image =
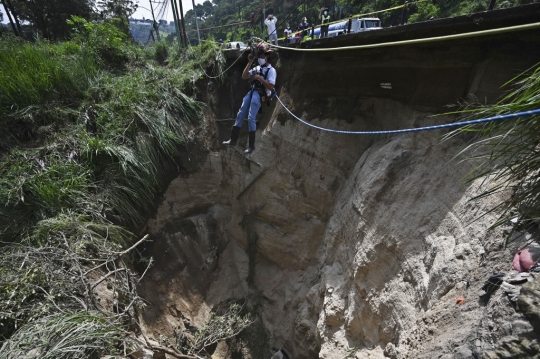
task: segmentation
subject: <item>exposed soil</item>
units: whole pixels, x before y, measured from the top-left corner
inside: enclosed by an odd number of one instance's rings
[[[257,133],[256,151],[247,158],[242,152],[248,132],[242,132],[239,148],[221,147],[248,85],[239,78],[246,61],[239,61],[224,84],[206,83],[201,98],[208,106],[205,151],[190,151],[182,161],[185,171],[171,183],[155,218],[147,224],[153,241],[149,252],[157,261],[142,285],[141,294],[149,303],[142,319],[149,338],[174,337],[174,332],[202,326],[212,310],[230,301],[242,301],[260,320],[236,340],[218,345],[213,358],[270,358],[270,348],[285,348],[293,359],[334,358],[483,358],[538,356],[537,336],[529,319],[499,290],[486,302],[479,300],[483,283],[492,273],[509,272],[515,247],[535,234],[525,233],[509,248],[502,247],[509,226],[489,231],[495,215],[480,216],[495,204],[499,198],[470,201],[478,193],[480,182],[468,183],[463,179],[474,164],[454,157],[469,140],[463,137],[441,142],[444,130],[387,136],[359,136],[334,134],[310,128],[293,119],[277,102],[263,109]],[[495,102],[502,92],[500,86],[537,62],[540,54],[537,30],[517,33],[403,47],[309,53],[281,50],[277,64],[279,97],[292,112],[317,126],[350,131],[408,128],[450,122],[454,117],[431,115],[447,112],[460,101]],[[375,41],[361,36],[312,43],[308,46],[321,47]],[[389,29],[373,36],[379,41],[396,41],[410,36],[405,31]],[[478,18],[448,20],[467,28]],[[429,33],[430,24],[413,27],[418,35]],[[452,27],[439,23],[432,26],[436,34]],[[478,27],[490,27],[487,15]],[[500,15],[492,22],[500,25]]]

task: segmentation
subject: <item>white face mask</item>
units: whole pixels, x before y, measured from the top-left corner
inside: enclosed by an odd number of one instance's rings
[[[327,11],[324,11],[323,14],[326,15],[327,15]]]
[[[260,66],[261,64],[261,66],[265,64],[266,63],[266,59],[264,58],[258,58],[258,62]]]

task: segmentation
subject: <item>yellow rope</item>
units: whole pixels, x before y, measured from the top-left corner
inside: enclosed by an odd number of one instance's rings
[[[328,23],[328,27],[329,26],[333,24],[340,23],[349,19],[359,18],[364,16],[376,14],[389,11],[395,10],[406,7],[410,5],[425,2],[429,0],[419,0],[414,2],[413,2],[393,7],[368,13],[360,14],[353,15],[348,18],[338,20]],[[294,32],[290,34],[290,37],[294,36],[299,33],[303,32],[303,30],[301,31]],[[287,38],[283,37],[278,39],[279,41],[284,40]],[[314,28],[318,28],[322,25],[318,24],[320,25],[315,25]]]
[[[311,52],[321,52],[338,51],[358,49],[368,49],[373,48],[395,46],[415,44],[426,43],[450,40],[497,34],[510,32],[527,30],[539,28],[540,27],[540,23],[533,23],[531,24],[521,25],[495,29],[487,30],[451,35],[440,36],[427,38],[381,43],[375,44],[340,47],[336,48],[322,48],[312,49],[288,47],[279,46],[268,43],[269,46],[284,50]],[[373,30],[376,31],[383,31],[381,30]]]

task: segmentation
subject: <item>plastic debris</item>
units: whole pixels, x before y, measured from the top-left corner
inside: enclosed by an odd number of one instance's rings
[[[507,294],[510,300],[514,302],[518,300],[517,299],[520,293],[521,287],[516,286],[509,283],[505,281],[504,280],[502,284],[501,285],[502,290]]]
[[[499,273],[497,274],[491,275],[488,279],[484,284],[481,289],[485,291],[486,292],[482,295],[480,297],[484,303],[488,302],[492,294],[496,291],[503,281],[504,276],[505,278],[505,273]]]
[[[520,272],[528,272],[539,262],[540,258],[540,247],[536,244],[529,244],[527,248],[521,249],[518,250],[513,259],[512,268]]]

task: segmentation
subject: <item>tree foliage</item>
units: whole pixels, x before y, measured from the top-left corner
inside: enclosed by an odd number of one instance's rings
[[[86,19],[91,19],[93,12],[93,0],[72,0],[68,1],[62,0],[34,0],[30,1],[22,0],[11,0],[12,4],[21,20],[27,21],[33,24],[36,29],[47,39],[55,40],[60,39],[67,39],[70,34],[70,26],[65,22],[73,16],[77,16]]]
[[[129,19],[133,13],[137,10],[138,7],[137,0],[98,0],[97,5],[101,18],[109,21],[113,23],[122,31],[126,34],[130,33],[129,32]]]

